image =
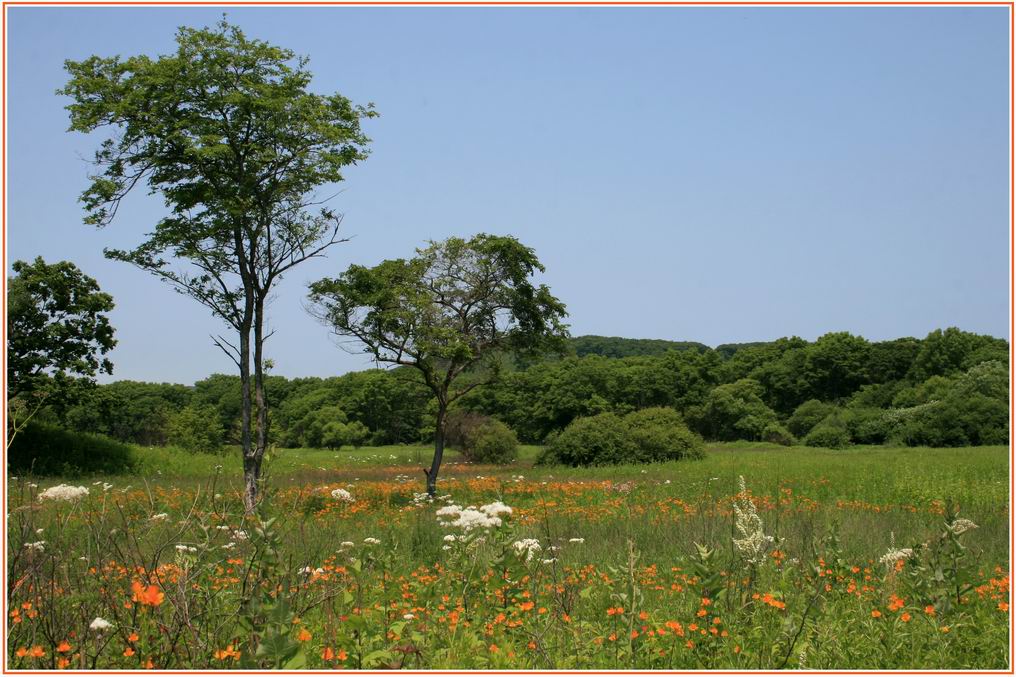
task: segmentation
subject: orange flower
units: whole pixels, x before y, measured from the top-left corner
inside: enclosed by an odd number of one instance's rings
[[[927,615],[931,616],[935,616],[936,614],[935,607],[932,605],[927,605],[924,610]]]
[[[130,647],[128,647],[124,650],[123,655],[126,657],[130,657],[134,655],[135,653],[134,649]]]
[[[871,617],[874,618],[878,618],[882,616],[882,613],[878,610],[876,609],[871,612]]]
[[[904,622],[908,622],[911,620],[911,616],[908,612],[904,612],[901,616],[901,620]]]
[[[944,626],[940,628],[940,629],[942,633],[946,633],[950,632],[950,627],[948,626]]]
[[[491,644],[489,647],[489,651],[492,653],[497,653],[500,651],[497,645]]]
[[[24,647],[19,647],[21,648],[18,648],[16,652],[15,651],[17,657],[21,658],[25,657],[28,653],[28,649]]]
[[[700,608],[696,614],[697,617],[702,617],[706,615],[708,613],[706,609],[702,608],[701,610]]]
[[[519,604],[521,611],[530,611],[535,607],[535,603],[531,601],[527,601]]]
[[[233,645],[228,645],[225,650],[217,650],[213,655],[216,660],[225,660],[231,658],[240,658],[240,651],[235,649]]]
[[[645,611],[644,610],[639,613],[639,619],[644,621],[648,619],[649,618],[649,614]]]
[[[42,647],[37,645],[31,649],[30,654],[33,658],[40,658],[45,656],[45,651]]]
[[[153,585],[146,586],[137,580],[132,583],[133,601],[150,606],[160,606],[164,600],[165,595],[157,586]]]
[[[304,628],[302,628],[299,633],[297,637],[298,641],[302,642],[306,642],[312,640],[312,634]]]
[[[70,651],[72,647],[66,640],[61,642],[55,650],[59,653],[65,653]]]
[[[327,647],[322,651],[321,658],[326,661],[334,660],[335,655],[331,647]]]
[[[1009,609],[1009,604],[1005,602],[999,602],[998,605],[998,609],[1003,612],[1007,612]]]
[[[139,638],[135,631],[133,632],[129,635],[128,640],[130,642],[137,642]]]
[[[347,652],[343,649],[340,649],[338,653],[338,660],[340,661],[344,661],[346,660],[348,656]]]
[[[70,665],[70,661],[64,657],[58,658],[57,665],[58,669],[65,669]]]
[[[621,607],[614,608],[607,608],[607,615],[610,616],[620,615],[624,613],[624,609]]]

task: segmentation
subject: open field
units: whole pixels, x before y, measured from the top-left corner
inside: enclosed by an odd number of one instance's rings
[[[423,498],[420,464],[430,457],[425,447],[364,448],[357,451],[285,450],[272,454],[262,523],[242,515],[238,457],[185,456],[165,449],[142,450],[142,473],[63,481],[89,488],[88,496],[66,501],[38,497],[61,480],[12,479],[9,485],[12,668],[221,668],[285,666],[323,668],[1004,668],[1009,665],[1008,449],[1001,447],[950,449],[859,447],[843,451],[733,444],[708,446],[706,459],[658,465],[584,469],[531,466],[539,448],[526,447],[512,467],[473,466],[449,457],[433,504]],[[445,506],[489,506],[474,513]]]

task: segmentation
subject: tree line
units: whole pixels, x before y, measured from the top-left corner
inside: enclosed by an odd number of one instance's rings
[[[927,337],[875,342],[847,333],[828,333],[812,343],[795,337],[746,345],[732,352],[680,343],[661,354],[639,354],[618,358],[577,351],[598,339],[607,354],[639,350],[636,340],[584,336],[570,339],[565,358],[553,356],[522,367],[507,360],[497,381],[463,396],[453,409],[488,415],[508,425],[523,443],[541,444],[577,419],[607,412],[622,415],[659,406],[675,410],[692,430],[713,441],[808,442],[827,447],[862,444],[953,446],[1008,443],[1008,341],[950,328],[931,332]],[[284,447],[331,448],[433,441],[436,399],[412,368],[400,367],[393,370],[373,369],[330,378],[266,376],[265,388],[270,406],[269,442]],[[238,376],[215,374],[190,386],[124,381],[82,389],[72,401],[51,406],[42,417],[71,429],[101,433],[119,440],[142,445],[174,445],[196,451],[215,451],[240,442],[242,407],[241,384]]]

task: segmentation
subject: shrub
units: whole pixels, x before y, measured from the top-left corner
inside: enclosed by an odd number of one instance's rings
[[[445,440],[447,445],[460,451],[467,460],[479,463],[505,464],[514,460],[517,452],[518,440],[514,432],[502,422],[485,415],[472,412],[459,410],[451,412],[446,423]]]
[[[832,413],[836,411],[836,405],[824,403],[816,399],[812,399],[800,404],[787,421],[787,427],[792,434],[799,437],[806,436],[815,426]]]
[[[704,454],[703,441],[699,436],[690,431],[677,411],[664,407],[656,407],[633,412],[627,415],[624,420],[630,429],[631,438],[637,448],[637,462],[658,462],[691,458],[702,458]]]
[[[220,453],[223,445],[224,432],[219,413],[213,405],[190,405],[170,416],[167,428],[167,437],[169,444],[180,448],[192,453]]]
[[[478,429],[472,440],[466,456],[469,460],[479,463],[504,464],[510,463],[515,459],[517,454],[518,440],[514,432],[506,425],[499,421],[493,420]]]
[[[134,469],[135,459],[128,445],[98,434],[71,432],[53,425],[38,423],[31,423],[15,437],[8,451],[8,464],[11,471],[20,472],[30,472],[40,475],[53,475],[72,476],[91,472],[115,474],[128,472]]]
[[[850,435],[845,426],[837,419],[829,417],[814,427],[804,440],[805,445],[812,447],[822,447],[832,449],[841,449],[847,447],[851,443]]]
[[[623,419],[612,413],[602,413],[594,416],[577,418],[564,429],[560,434],[548,439],[547,452],[542,458],[542,462],[555,462],[573,466],[604,465],[630,463],[635,460],[637,449],[632,437],[630,428]]]
[[[769,424],[763,429],[761,437],[762,441],[785,446],[789,446],[794,445],[797,441],[795,436],[786,428],[778,423],[774,422]]]

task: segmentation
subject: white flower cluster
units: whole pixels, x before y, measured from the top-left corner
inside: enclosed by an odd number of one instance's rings
[[[157,513],[159,514],[152,515],[149,519],[154,522],[155,521],[162,521],[168,519],[169,515],[166,513]]]
[[[569,538],[569,543],[578,544],[583,544],[584,542],[584,538],[571,538],[570,540]]]
[[[524,556],[526,562],[531,561],[536,554],[540,552],[542,547],[538,539],[521,539],[513,543],[512,546],[515,551],[520,557]]]
[[[196,547],[190,546],[183,544],[179,544],[175,546],[176,550],[181,553],[196,553],[198,549]]]
[[[766,563],[768,553],[775,547],[776,541],[774,537],[765,535],[762,521],[753,502],[749,498],[744,478],[740,475],[739,482],[740,493],[732,505],[735,515],[735,526],[741,535],[740,539],[736,538],[732,539],[735,547],[745,560],[754,565],[760,565]]]
[[[298,573],[308,576],[317,575],[321,575],[325,573],[325,570],[322,568],[314,568],[306,566],[298,570]]]
[[[958,518],[951,523],[946,525],[948,530],[957,536],[971,530],[979,527],[976,524],[970,520],[963,518]]]
[[[339,488],[331,491],[331,496],[335,499],[344,502],[350,503],[354,502],[354,498],[350,492],[344,489]]]
[[[891,569],[897,561],[909,559],[914,554],[912,548],[897,548],[895,542],[895,537],[894,532],[890,532],[890,547],[884,555],[879,558],[879,562]]]
[[[354,543],[350,541],[345,541],[340,543],[340,548],[351,548],[355,546],[355,543]]]
[[[60,484],[49,488],[37,495],[39,500],[73,501],[89,494],[89,490],[85,487],[80,486],[76,487],[64,484]]]
[[[90,630],[100,633],[112,627],[111,623],[100,617],[96,617],[89,626]]]
[[[32,551],[39,552],[43,552],[45,549],[45,545],[46,541],[42,540],[43,541],[39,541],[25,544],[25,548]]]
[[[371,537],[368,537],[364,539],[364,543],[367,545],[378,545],[382,542],[379,539]]]
[[[464,508],[457,505],[449,505],[438,509],[436,513],[438,521],[442,526],[460,529],[467,532],[477,529],[487,529],[502,526],[502,516],[512,515],[512,508],[499,501],[478,507],[472,506]]]

